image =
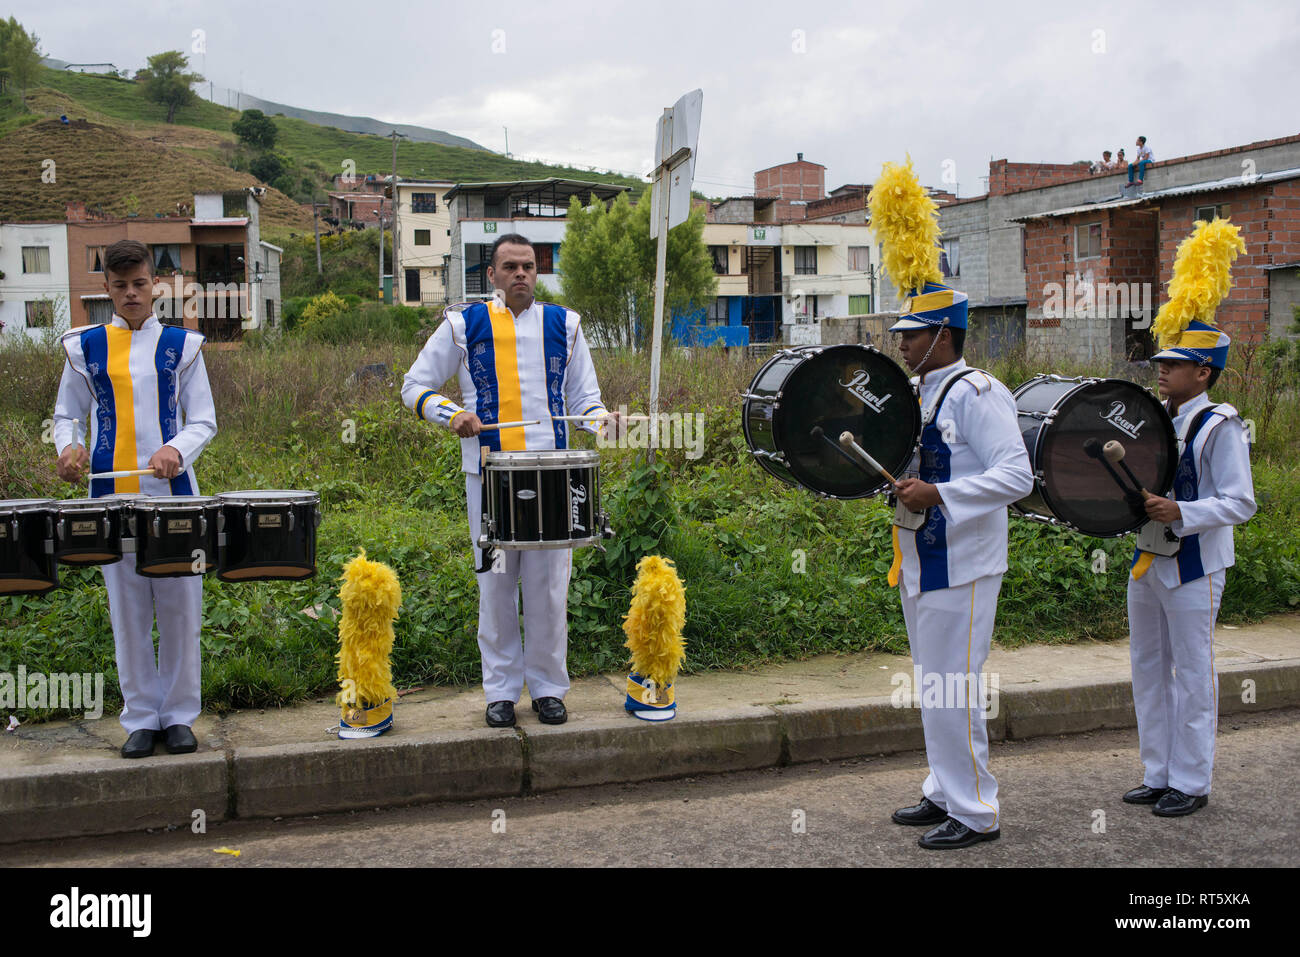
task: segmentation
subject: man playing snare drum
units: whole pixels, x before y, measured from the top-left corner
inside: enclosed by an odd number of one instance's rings
[[[193,462],[216,434],[215,410],[201,351],[205,338],[195,331],[159,323],[152,310],[154,279],[151,251],[139,241],[123,240],[108,246],[104,256],[105,287],[115,311],[110,324],[78,327],[62,337],[66,357],[54,415],[54,442],[59,454],[55,469],[62,480],[79,484],[87,474],[152,468],[154,475],[92,480],[91,498],[120,493],[172,496],[198,494]],[[203,577],[151,578],[138,575],[130,557],[103,567],[124,706],[120,719],[129,736],[120,753],[129,759],[152,755],[159,739],[170,753],[192,753],[198,745],[191,729],[200,711],[200,644]],[[83,423],[90,416],[90,442],[83,447]],[[156,658],[152,634],[156,618],[160,638]]]
[[[566,423],[550,419],[565,412],[593,417],[581,427],[591,432],[606,421],[616,430],[619,414],[606,411],[577,312],[535,301],[533,294],[538,275],[533,245],[520,234],[506,234],[495,241],[486,275],[497,291],[492,301],[452,305],[404,378],[403,402],[423,419],[437,421],[461,437],[471,540],[477,543],[481,513],[481,450],[510,451],[566,449]],[[512,727],[516,722],[514,709],[526,681],[533,707],[544,724],[562,724],[568,719],[563,700],[569,688],[567,668],[567,598],[572,554],[566,549],[502,550],[486,570],[478,547],[473,550],[480,595],[478,633],[489,727]],[[464,408],[438,392],[452,375],[457,377]],[[483,424],[532,421],[538,423],[497,429]],[[519,602],[521,582],[525,642],[520,641]]]

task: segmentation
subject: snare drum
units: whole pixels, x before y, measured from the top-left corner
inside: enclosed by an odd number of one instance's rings
[[[742,422],[745,439],[759,465],[782,481],[831,498],[854,499],[879,493],[891,487],[881,474],[838,445],[839,435],[847,429],[867,452],[894,475],[901,475],[915,455],[921,431],[921,414],[916,391],[903,368],[872,346],[845,345],[801,347],[777,352],[758,371],[743,397]]]
[[[1172,421],[1164,407],[1148,390],[1126,380],[1039,375],[1014,390],[1021,434],[1034,471],[1034,491],[1013,506],[1024,517],[1060,525],[1093,537],[1116,537],[1139,528],[1149,520],[1136,494],[1128,475],[1118,464],[1108,469],[1104,458],[1089,455],[1085,444],[1091,439],[1095,453],[1110,440],[1120,441],[1126,451],[1123,460],[1144,489],[1163,495],[1172,485],[1177,464],[1177,443]]]
[[[228,582],[305,579],[315,575],[317,529],[321,519],[318,494],[310,491],[292,490],[246,490],[218,494],[225,541],[217,572],[218,579]]]
[[[129,515],[128,527],[134,536],[136,552],[136,571],[143,576],[155,578],[180,577],[205,574],[217,567],[219,555],[220,508],[216,498],[208,496],[141,496],[133,496],[126,507]]]
[[[574,548],[597,542],[612,535],[605,515],[600,507],[599,454],[588,450],[544,450],[534,451],[492,452],[487,455],[482,479],[486,502],[479,548],[519,549]]]
[[[74,566],[88,566],[110,564],[119,561],[123,556],[124,503],[119,497],[103,497],[56,501],[51,507],[54,513],[54,553],[59,562]]]
[[[39,595],[47,593],[59,585],[53,543],[54,529],[53,506],[57,503],[51,499],[0,500],[0,595],[20,594]]]

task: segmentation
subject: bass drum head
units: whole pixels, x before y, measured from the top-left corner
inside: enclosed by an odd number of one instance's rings
[[[1137,529],[1148,520],[1144,507],[1129,498],[1106,467],[1105,460],[1089,456],[1084,444],[1094,438],[1096,450],[1115,439],[1125,450],[1123,461],[1144,489],[1163,496],[1172,485],[1177,463],[1177,443],[1172,421],[1161,403],[1148,390],[1125,380],[1107,379],[1084,382],[1058,401],[1053,420],[1040,431],[1036,450],[1031,450],[1035,469],[1042,473],[1041,491],[1043,500],[1055,517],[1085,534],[1098,537],[1115,537]],[[1119,464],[1111,466],[1129,489],[1133,482]]]
[[[882,492],[889,484],[882,475],[839,446],[839,435],[846,430],[853,434],[855,441],[896,477],[911,463],[920,433],[922,414],[909,378],[897,364],[874,348],[850,344],[826,347],[808,357],[791,371],[781,390],[782,397],[773,419],[774,437],[785,458],[790,472],[801,485],[830,497],[852,499]],[[811,434],[816,426],[822,429],[821,437]]]

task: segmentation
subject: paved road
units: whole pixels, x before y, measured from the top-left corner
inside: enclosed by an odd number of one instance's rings
[[[1140,781],[1136,731],[1104,732],[993,745],[993,769],[1000,782],[1003,812],[1002,840],[960,852],[930,853],[915,846],[918,831],[889,823],[890,810],[915,801],[926,765],[919,753],[635,785],[617,785],[515,798],[292,819],[214,824],[204,836],[184,830],[4,847],[7,865],[94,867],[179,866],[185,867],[497,865],[1002,866],[1297,866],[1300,851],[1300,709],[1234,717],[1219,726],[1215,789],[1208,807],[1188,819],[1165,820],[1121,803],[1118,795]],[[240,858],[212,852],[222,846],[240,849]],[[804,831],[796,833],[801,811]]]

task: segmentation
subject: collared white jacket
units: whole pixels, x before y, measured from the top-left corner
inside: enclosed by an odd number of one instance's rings
[[[927,508],[925,524],[914,531],[895,527],[901,562],[899,582],[910,597],[925,591],[965,584],[988,575],[1007,571],[1007,506],[1028,494],[1033,486],[1031,466],[1017,422],[1015,401],[1007,387],[988,374],[977,369],[956,382],[936,412],[935,406],[947,381],[969,368],[962,358],[953,364],[930,372],[920,382],[923,428],[921,453],[914,458],[908,472],[936,485],[943,504]]]
[[[1170,524],[1170,528],[1182,541],[1179,553],[1173,556],[1156,556],[1146,574],[1156,574],[1164,585],[1171,588],[1233,565],[1235,561],[1233,526],[1247,521],[1257,511],[1250,464],[1248,434],[1235,408],[1227,404],[1219,404],[1200,428],[1193,442],[1191,461],[1195,471],[1193,481],[1195,498],[1188,500],[1181,499],[1190,489],[1178,489],[1185,476],[1175,478],[1175,492],[1182,518]],[[1179,439],[1180,460],[1185,450],[1183,440],[1193,420],[1200,411],[1213,404],[1204,392],[1182,405],[1172,420]]]
[[[471,410],[484,424],[537,420],[537,424],[482,432],[476,437],[462,439],[462,471],[477,474],[480,470],[480,448],[505,451],[567,449],[568,431],[564,422],[552,422],[551,415],[605,415],[593,362],[576,311],[536,301],[517,316],[499,300],[462,304],[447,309],[444,320],[430,337],[404,379],[402,401],[420,417],[448,425],[457,412]],[[464,403],[463,408],[437,391],[455,374]],[[580,426],[595,433],[595,423]]]
[[[84,422],[90,417],[89,450],[91,473],[147,468],[149,459],[166,444],[176,449],[182,457],[183,472],[169,481],[149,476],[92,481],[90,496],[136,492],[151,495],[195,495],[199,492],[193,464],[217,432],[215,409],[201,350],[206,338],[198,332],[162,323],[151,315],[138,330],[131,330],[125,319],[115,314],[110,324],[77,327],[61,337],[66,360],[56,402],[53,436],[58,453],[74,442],[86,444]]]

